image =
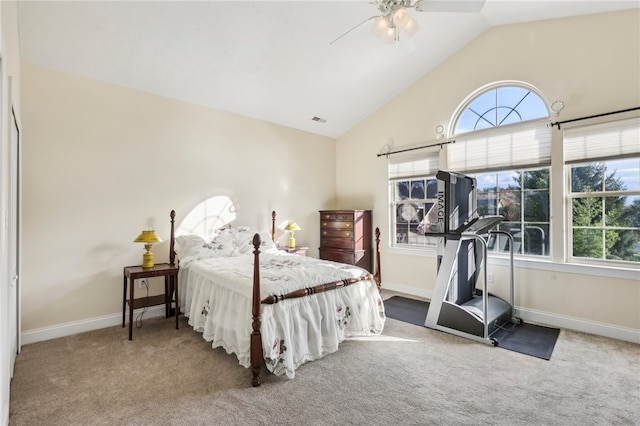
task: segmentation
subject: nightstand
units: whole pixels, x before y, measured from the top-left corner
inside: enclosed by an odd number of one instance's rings
[[[165,304],[165,318],[170,317],[171,301],[171,294],[175,293],[175,319],[176,329],[179,329],[179,311],[178,288],[178,267],[165,263],[159,263],[150,268],[144,268],[141,266],[132,266],[124,267],[123,274],[123,312],[122,327],[125,328],[125,321],[126,305],[129,301],[129,340],[132,340],[133,322],[133,313],[134,309]],[[165,287],[165,292],[161,295],[141,297],[134,299],[134,292],[135,280],[154,277],[164,277]],[[129,298],[127,301],[127,284],[129,284]]]
[[[300,256],[306,256],[307,251],[309,247],[297,247],[293,248],[283,247],[285,248],[280,248],[281,251],[284,251],[288,253],[293,254]]]

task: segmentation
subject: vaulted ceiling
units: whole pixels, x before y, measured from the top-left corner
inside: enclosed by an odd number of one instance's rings
[[[356,26],[379,12],[375,2],[361,1],[235,1],[34,1],[18,2],[21,59],[26,62],[102,81],[255,118],[322,135],[337,138],[491,26],[603,12],[640,7],[639,1],[577,0],[538,1],[534,0],[432,0],[424,12],[409,11],[421,27],[412,39],[401,35],[397,44],[385,44],[371,33],[372,21]],[[314,121],[313,116],[325,119],[325,123]]]

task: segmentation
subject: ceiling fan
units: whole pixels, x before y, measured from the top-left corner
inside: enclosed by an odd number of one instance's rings
[[[393,43],[399,40],[400,29],[409,37],[413,36],[419,28],[417,21],[409,15],[408,9],[413,9],[417,12],[479,12],[483,7],[487,0],[377,0],[372,2],[377,8],[380,14],[372,16],[366,19],[341,35],[329,44],[333,44],[365,23],[375,19],[376,21],[372,29],[373,34],[380,37],[387,43]]]

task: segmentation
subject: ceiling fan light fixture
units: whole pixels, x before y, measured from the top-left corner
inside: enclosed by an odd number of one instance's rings
[[[397,27],[395,26],[391,26],[386,29],[386,30],[382,37],[382,38],[385,43],[392,44],[398,41],[398,36]]]
[[[393,21],[396,26],[403,27],[408,23],[411,18],[408,12],[405,8],[401,8],[397,10],[396,10],[393,15]]]
[[[418,31],[419,27],[418,22],[414,19],[412,18],[411,17],[403,28],[404,32],[407,36],[412,37]]]
[[[372,33],[377,37],[383,37],[389,28],[389,19],[385,16],[384,16],[375,21],[375,22],[372,28]]]

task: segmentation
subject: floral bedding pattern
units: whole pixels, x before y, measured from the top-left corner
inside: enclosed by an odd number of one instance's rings
[[[288,299],[272,305],[262,304],[262,335],[265,364],[272,373],[293,378],[298,367],[306,362],[318,359],[337,350],[339,343],[349,337],[378,334],[382,332],[385,321],[384,306],[374,281],[366,280],[349,286],[297,299]],[[251,304],[253,269],[253,255],[241,255],[229,257],[200,259],[191,263],[179,272],[180,296],[185,314],[189,319],[189,324],[215,347],[221,347],[237,356],[240,364],[246,367],[250,365]],[[274,294],[279,295],[310,286],[365,275],[367,271],[355,266],[277,252],[269,252],[260,254],[261,299]]]

